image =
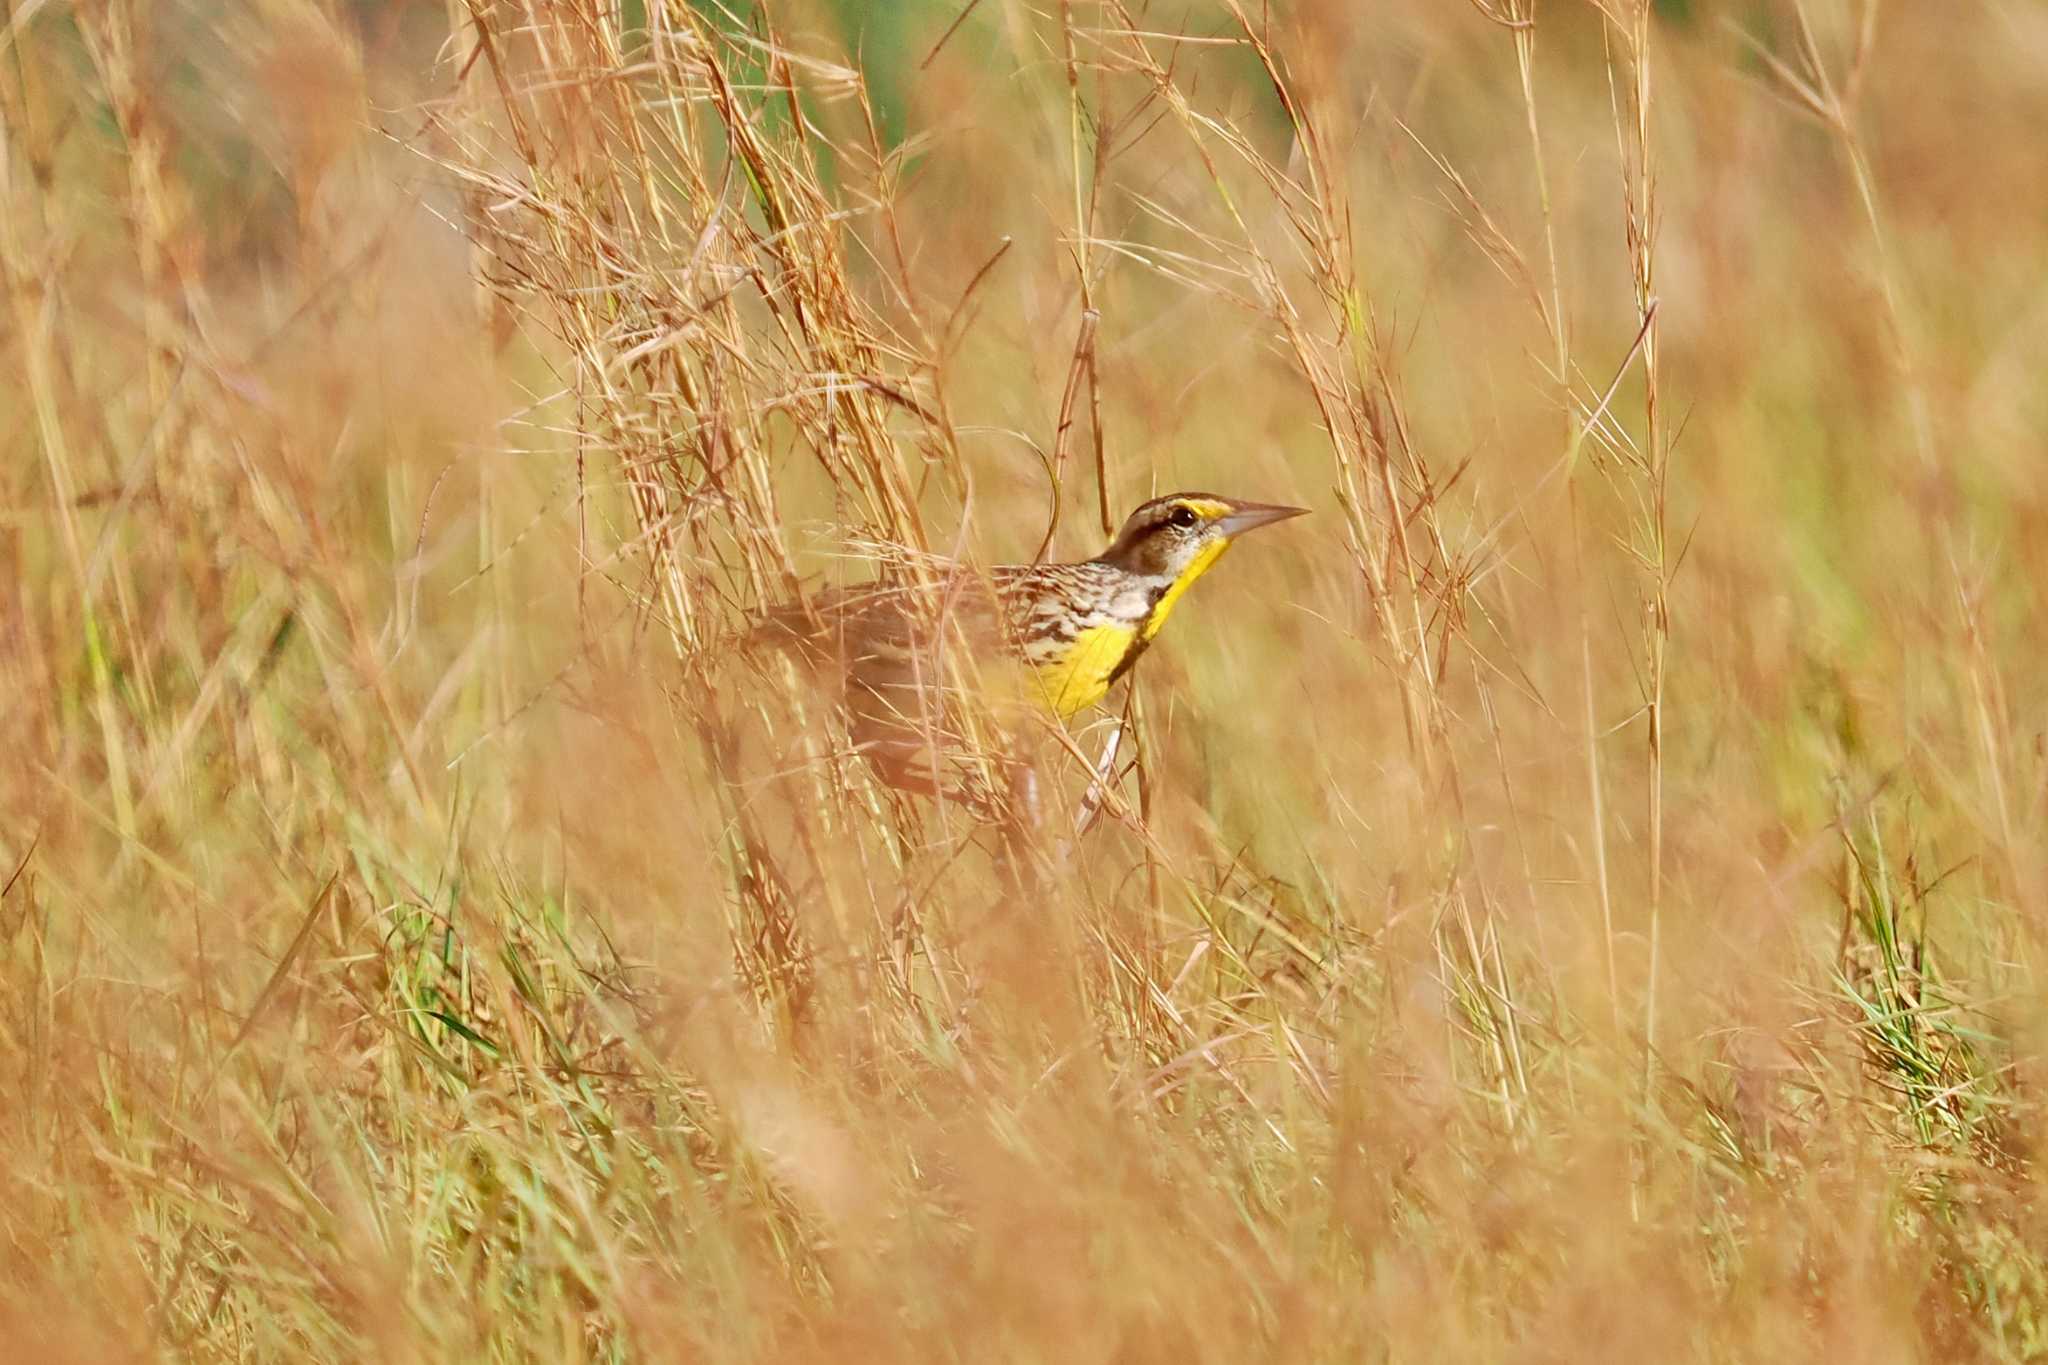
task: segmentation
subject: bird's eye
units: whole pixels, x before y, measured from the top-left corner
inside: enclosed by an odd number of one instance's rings
[[[1179,529],[1190,529],[1197,525],[1199,519],[1197,514],[1190,508],[1183,506],[1175,508],[1168,518],[1168,524]]]

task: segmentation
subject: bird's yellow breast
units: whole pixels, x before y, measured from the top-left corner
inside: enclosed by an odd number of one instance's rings
[[[1103,700],[1134,648],[1141,649],[1155,637],[1187,588],[1221,558],[1230,542],[1219,541],[1205,547],[1192,558],[1142,618],[1125,621],[1103,622],[1083,628],[1057,657],[1034,661],[1030,667],[1036,699],[1064,720]]]
[[[1032,668],[1033,680],[1040,701],[1064,719],[1100,702],[1109,690],[1115,672],[1138,637],[1137,624],[1102,624],[1082,629],[1059,657],[1035,664]]]

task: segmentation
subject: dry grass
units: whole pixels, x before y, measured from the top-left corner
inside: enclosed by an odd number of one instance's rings
[[[51,1359],[2032,1359],[2048,1353],[2048,1226],[2031,1156],[2042,1100],[2048,533],[2043,96],[2048,17],[2014,4],[1251,3],[694,7],[671,0],[477,0],[424,4],[0,3],[0,561],[0,1331]],[[748,641],[764,609],[874,568],[1084,554],[1143,495],[1199,486],[1318,510],[1236,554],[1183,610],[1116,716],[1038,738],[1049,816],[1032,838],[878,786],[793,663]]]

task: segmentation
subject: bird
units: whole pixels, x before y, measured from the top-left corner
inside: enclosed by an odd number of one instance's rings
[[[1151,646],[1189,588],[1213,567],[1242,535],[1303,514],[1309,509],[1234,499],[1207,492],[1180,492],[1148,500],[1131,512],[1110,544],[1093,558],[1077,562],[994,566],[984,571],[944,561],[922,584],[892,579],[834,590],[775,612],[770,622],[781,637],[800,642],[811,659],[838,664],[853,742],[890,786],[929,793],[940,788],[944,754],[964,744],[956,693],[966,673],[1001,721],[1014,718],[1020,706],[1068,720],[1104,700]],[[950,648],[957,641],[967,644],[965,664]]]

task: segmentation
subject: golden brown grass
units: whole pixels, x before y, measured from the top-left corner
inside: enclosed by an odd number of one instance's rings
[[[2031,1155],[2041,1117],[2048,519],[2043,386],[2048,21],[2032,7],[1527,0],[734,6],[525,0],[420,5],[11,0],[0,6],[0,752],[0,1334],[41,1359],[2029,1359],[2048,1353],[2048,1230]],[[1030,836],[878,786],[790,661],[747,644],[763,609],[874,568],[1089,554],[1129,503],[1200,486],[1319,512],[1233,557],[1179,615],[1119,712],[1044,739],[1045,824]]]

